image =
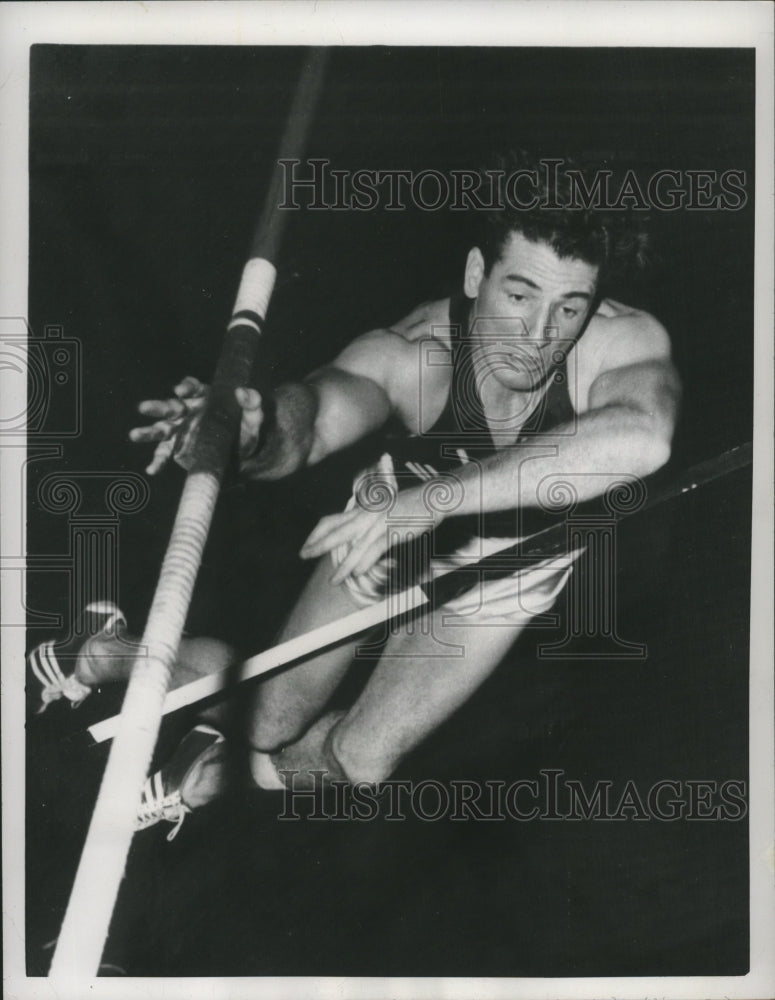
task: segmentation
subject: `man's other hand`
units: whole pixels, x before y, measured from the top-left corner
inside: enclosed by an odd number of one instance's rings
[[[313,559],[335,550],[340,550],[334,559],[336,569],[330,580],[331,584],[339,584],[349,575],[356,577],[367,573],[392,547],[414,539],[436,528],[444,518],[443,512],[429,502],[424,490],[419,487],[396,493],[389,510],[368,510],[357,503],[345,512],[323,517],[305,542],[300,552],[301,559]]]

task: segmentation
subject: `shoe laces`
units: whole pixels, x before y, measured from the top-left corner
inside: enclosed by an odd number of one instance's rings
[[[28,662],[35,676],[41,684],[41,704],[37,714],[43,713],[50,703],[64,697],[70,701],[72,709],[78,707],[91,691],[91,688],[81,683],[74,674],[68,677],[63,674],[57,661],[53,642],[49,641],[38,646],[28,657]]]
[[[136,824],[136,830],[141,830],[163,821],[174,823],[175,825],[166,838],[170,842],[175,839],[183,823],[186,815],[192,811],[182,800],[179,788],[164,795],[160,772],[147,780],[138,812]]]

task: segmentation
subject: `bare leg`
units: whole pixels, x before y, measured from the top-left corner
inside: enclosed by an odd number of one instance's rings
[[[522,631],[524,625],[471,625],[459,627],[442,626],[440,610],[432,615],[435,635],[444,641],[463,645],[463,656],[438,657],[439,643],[427,634],[399,632],[389,639],[384,654],[361,695],[333,732],[331,746],[336,757],[350,779],[377,782],[388,778],[402,758],[463,704],[492,672]]]
[[[328,771],[329,778],[373,782],[386,780],[404,756],[413,749],[466,701],[495,668],[523,629],[524,625],[484,624],[455,627],[442,625],[442,612],[430,616],[435,631],[430,636],[417,627],[417,620],[412,631],[402,629],[389,638],[384,654],[361,695],[348,712],[329,712],[313,724],[300,738],[271,757],[280,772],[294,772],[294,787],[308,783],[304,773],[320,769]],[[455,643],[463,655],[438,655],[451,648],[441,643]]]
[[[269,677],[257,686],[252,707],[249,740],[254,749],[266,752],[273,751],[299,737],[322,711],[352,661],[355,647],[364,640],[360,637],[321,652],[295,666]],[[329,557],[324,557],[319,562],[280,634],[278,642],[289,639],[358,610],[359,606],[344,586],[333,586],[328,582],[333,570]]]
[[[90,686],[129,680],[135,656],[130,646],[141,646],[141,639],[122,633],[120,637],[101,634],[87,640],[82,648],[77,661],[75,672],[77,679]],[[233,664],[237,658],[237,652],[226,643],[207,637],[181,639],[178,656],[173,674],[171,688],[175,688],[206,675],[212,674]]]
[[[355,644],[363,639],[355,639],[351,642],[328,649],[306,661],[264,680],[256,690],[248,736],[254,748],[272,750],[298,737],[321,712],[352,660]],[[321,559],[280,634],[278,643],[360,609],[343,586],[331,586],[329,579],[333,571],[329,558]],[[122,632],[119,636],[100,634],[86,641],[79,656],[75,673],[80,682],[91,686],[129,680],[135,657],[131,646],[141,644],[141,639],[132,637]],[[171,689],[229,667],[237,662],[238,654],[231,646],[219,640],[202,637],[181,639]],[[226,701],[214,704],[201,713],[200,718],[216,726],[222,725],[229,710]]]

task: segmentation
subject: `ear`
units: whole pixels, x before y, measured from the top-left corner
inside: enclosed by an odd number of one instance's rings
[[[465,270],[464,281],[464,291],[467,297],[473,299],[477,297],[480,285],[485,273],[485,269],[483,256],[478,247],[473,247],[468,253]]]

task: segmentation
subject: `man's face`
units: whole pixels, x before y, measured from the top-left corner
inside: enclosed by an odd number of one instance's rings
[[[488,276],[484,272],[484,261],[477,247],[469,252],[465,276],[465,293],[476,300],[473,315],[472,337],[480,356],[487,358],[493,376],[504,386],[516,391],[528,391],[541,383],[554,362],[553,357],[563,347],[566,353],[570,344],[582,330],[594,297],[598,271],[596,266],[575,258],[560,258],[547,243],[530,241],[521,234],[512,233]]]

